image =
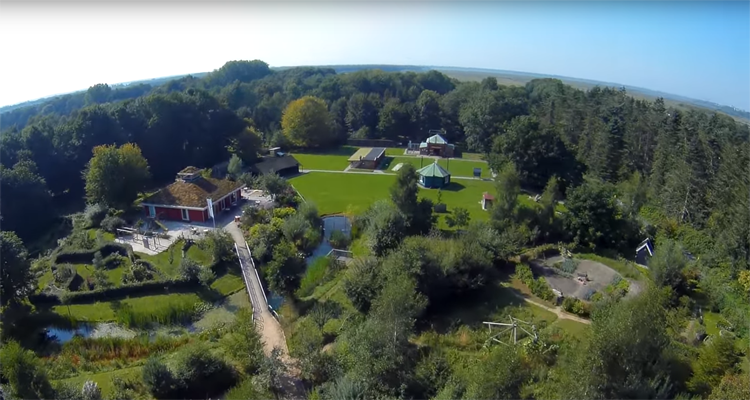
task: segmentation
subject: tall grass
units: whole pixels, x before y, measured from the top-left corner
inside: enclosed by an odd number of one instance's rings
[[[154,309],[136,309],[128,304],[122,304],[115,308],[115,318],[118,323],[133,328],[145,328],[155,323],[166,325],[182,324],[191,322],[197,313],[197,307],[198,303],[184,302],[178,303],[170,303]]]
[[[145,335],[141,335],[134,338],[124,338],[114,337],[92,338],[75,337],[70,341],[66,343],[62,346],[62,355],[70,354],[74,354],[84,360],[92,362],[117,359],[124,360],[128,360],[145,358],[153,354],[172,350],[189,342],[189,337],[177,337],[177,338],[161,336],[152,339]]]
[[[301,281],[300,286],[296,293],[297,297],[306,297],[312,294],[315,288],[319,285],[326,282],[330,275],[328,272],[333,261],[327,257],[320,257],[311,264],[308,267]]]

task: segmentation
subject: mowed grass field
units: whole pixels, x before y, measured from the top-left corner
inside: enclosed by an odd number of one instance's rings
[[[290,153],[300,164],[300,168],[306,170],[325,170],[342,171],[349,165],[348,158],[358,150],[358,147],[348,146],[343,146],[337,149],[320,152],[306,151],[298,153]],[[444,159],[439,159],[439,164],[448,169],[453,174],[457,176],[465,176],[469,177],[473,176],[473,168],[477,167],[482,169],[482,177],[490,177],[488,165],[482,161],[479,154],[467,153],[461,158],[456,158],[448,160]],[[399,163],[409,162],[419,169],[420,164],[426,165],[427,162],[432,162],[435,160],[430,158],[425,158],[421,161],[419,156],[404,156],[405,148],[386,148],[386,157],[384,169],[390,170]]]
[[[310,172],[290,179],[291,183],[302,195],[306,200],[315,203],[322,215],[341,213],[350,213],[357,214],[366,210],[370,205],[379,200],[390,198],[390,188],[397,178],[393,175]],[[489,212],[482,210],[480,200],[484,192],[495,193],[494,182],[478,180],[455,180],[447,187],[441,190],[441,201],[446,204],[448,213],[455,207],[462,207],[468,210],[472,220],[484,220],[489,218]],[[430,198],[433,202],[437,201],[438,189],[420,189],[420,197]],[[445,228],[445,214],[439,214],[438,222],[441,228]],[[521,195],[518,200],[525,204],[529,203],[533,204],[526,195]]]
[[[487,162],[458,159],[438,159],[438,164],[450,172],[452,176],[473,177],[473,172],[474,168],[480,168],[482,173],[481,177],[490,179],[491,175]],[[386,161],[389,172],[394,172],[393,169],[400,163],[409,163],[418,169],[429,164],[434,163],[435,159],[427,157],[415,157],[404,156],[400,157],[394,157]]]

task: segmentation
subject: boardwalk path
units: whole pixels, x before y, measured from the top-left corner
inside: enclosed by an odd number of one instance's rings
[[[297,371],[294,365],[294,360],[290,358],[284,333],[279,323],[270,311],[260,282],[245,241],[241,231],[235,222],[231,222],[223,228],[230,233],[235,242],[248,292],[253,308],[253,318],[264,345],[264,351],[268,356],[275,346],[283,349],[281,358],[290,371],[283,378],[283,399],[302,399],[306,397],[301,381],[296,377]]]

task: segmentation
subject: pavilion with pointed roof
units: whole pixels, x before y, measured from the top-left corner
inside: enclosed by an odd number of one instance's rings
[[[437,164],[437,159],[435,162],[417,170],[419,177],[419,184],[426,188],[441,188],[447,186],[450,182],[450,173],[444,168]]]

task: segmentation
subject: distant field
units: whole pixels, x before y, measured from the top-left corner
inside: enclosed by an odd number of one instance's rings
[[[487,77],[495,77],[500,85],[518,86],[522,86],[534,79],[540,79],[541,76],[517,74],[510,74],[499,71],[495,72],[485,71],[445,70],[437,67],[437,70],[452,78],[464,81],[480,81]],[[674,99],[669,97],[670,95],[665,93],[662,96],[667,107],[672,107],[683,110],[696,110],[716,112],[717,110],[695,104],[691,104],[687,101]],[[565,84],[581,90],[588,90],[596,86],[618,86],[615,84],[610,84],[603,82],[597,82],[577,80],[563,77],[558,77]],[[629,95],[637,99],[642,100],[654,101],[660,95],[653,92],[649,93],[645,93],[637,90],[631,87],[626,88]],[[745,123],[750,122],[748,119],[728,114],[727,114],[736,120]]]

